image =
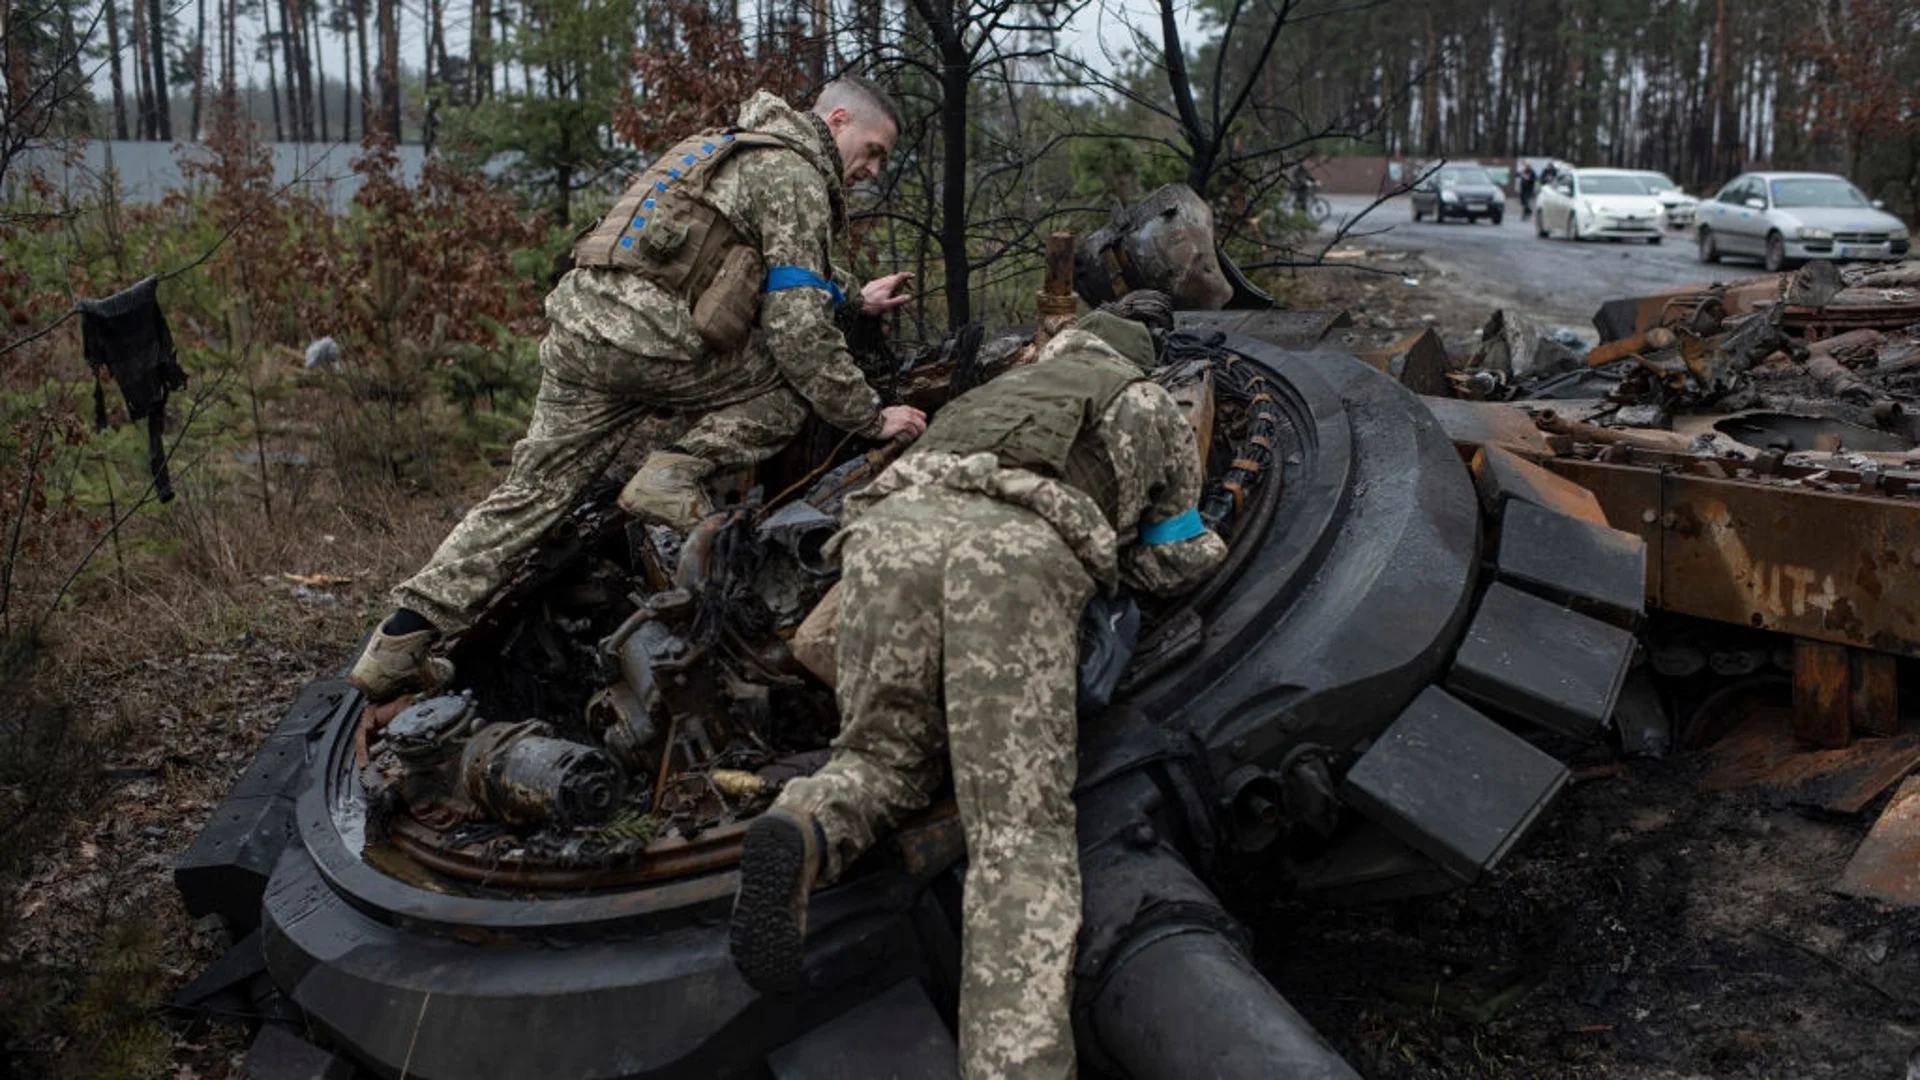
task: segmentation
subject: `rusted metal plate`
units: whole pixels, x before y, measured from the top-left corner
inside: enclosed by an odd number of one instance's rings
[[[1594,315],[1593,322],[1603,342],[1611,342],[1659,325],[1685,325],[1703,304],[1712,303],[1720,317],[1741,315],[1753,312],[1759,304],[1777,301],[1784,289],[1783,274],[1753,278],[1727,286],[1702,284],[1679,287],[1637,297],[1617,299],[1607,302]],[[1696,332],[1711,333],[1711,329],[1695,326]]]
[[[1920,906],[1920,777],[1909,777],[1904,781],[1843,871],[1834,888],[1837,892],[1909,907]]]
[[[1509,499],[1517,499],[1550,509],[1577,519],[1604,526],[1610,522],[1594,494],[1581,486],[1496,446],[1484,446],[1476,451],[1471,462],[1471,473],[1483,504],[1489,513],[1499,515]]]
[[[1395,379],[1416,393],[1424,395],[1443,395],[1449,391],[1446,375],[1448,356],[1444,343],[1431,327],[1417,331],[1341,329],[1330,331],[1322,342],[1329,348],[1350,353],[1363,362]]]
[[[1920,658],[1920,501],[1862,496],[1562,458],[1547,462],[1549,468],[1593,491],[1614,527],[1642,533],[1649,545],[1648,599],[1650,607],[1828,642]]]
[[[1433,415],[1448,439],[1458,447],[1476,448],[1481,445],[1493,444],[1525,457],[1544,458],[1554,456],[1546,436],[1524,411],[1507,404],[1471,401],[1447,397],[1423,396],[1421,401]]]
[[[1798,331],[1807,340],[1816,341],[1861,328],[1894,329],[1920,322],[1920,303],[1885,303],[1881,304],[1835,304],[1819,308],[1788,306],[1782,311],[1782,328]]]
[[[679,838],[660,839],[648,844],[641,857],[622,865],[562,866],[513,853],[501,858],[483,847],[457,847],[450,843],[448,836],[405,815],[396,815],[390,824],[392,846],[428,869],[452,878],[503,888],[572,889],[587,887],[620,887],[664,881],[729,868],[738,862],[740,845],[748,823],[736,822],[703,831],[691,839]]]
[[[1853,732],[1860,735],[1891,736],[1899,733],[1897,673],[1897,658],[1884,653],[1855,649],[1851,651],[1850,715]]]
[[[1715,791],[1754,787],[1771,789],[1794,804],[1817,806],[1837,813],[1858,814],[1877,797],[1920,765],[1920,735],[1910,733],[1891,738],[1861,738],[1842,750],[1808,750],[1793,736],[1791,709],[1759,709],[1708,751],[1708,764],[1699,782],[1702,790]]]
[[[1851,737],[1850,691],[1851,673],[1848,651],[1845,647],[1801,638],[1794,640],[1793,660],[1794,734],[1800,741],[1819,748],[1836,749],[1848,746]]]

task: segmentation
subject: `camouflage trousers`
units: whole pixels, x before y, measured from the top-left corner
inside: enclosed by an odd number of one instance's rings
[[[788,784],[778,802],[813,815],[827,838],[825,875],[830,879],[907,813],[927,806],[950,768],[968,852],[958,1041],[966,1080],[1073,1077],[1076,1060],[1070,1016],[1073,959],[1082,903],[1075,834],[1076,674],[1079,620],[1094,583],[1052,526],[1036,514],[980,495],[924,485],[894,493],[855,521],[845,541],[837,642],[838,698],[843,723],[830,762],[818,774]]]
[[[795,437],[810,413],[804,398],[785,385],[751,390],[745,399],[699,411],[667,394],[646,394],[631,370],[589,383],[555,374],[556,369],[575,375],[582,367],[575,340],[555,331],[541,342],[543,377],[525,436],[515,445],[507,478],[464,516],[418,573],[392,590],[393,603],[424,615],[444,635],[468,629],[518,560],[568,511],[583,491],[619,460],[635,461],[647,451],[675,443],[724,469],[757,463],[775,453]],[[713,394],[727,382],[725,370],[716,370],[703,393]],[[644,358],[620,352],[628,368],[645,365]],[[675,364],[675,378],[684,373],[685,364]],[[623,384],[619,393],[604,387]]]

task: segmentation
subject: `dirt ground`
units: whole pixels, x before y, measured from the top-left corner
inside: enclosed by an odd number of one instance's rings
[[[1357,909],[1324,909],[1285,900],[1245,913],[1255,932],[1262,971],[1371,1080],[1435,1080],[1476,1077],[1690,1080],[1727,1077],[1920,1079],[1920,913],[1829,891],[1887,800],[1883,795],[1854,818],[1797,806],[1763,788],[1707,793],[1698,789],[1706,752],[1677,753],[1669,759],[1617,761],[1605,746],[1575,762],[1577,779],[1526,843],[1489,880],[1455,893]],[[1346,307],[1361,325],[1436,328],[1458,354],[1491,311],[1480,284],[1429,264],[1419,253],[1387,250],[1361,239],[1366,265],[1393,268],[1399,277],[1358,270],[1317,272],[1280,285],[1295,306]]]
[[[1530,842],[1485,883],[1452,894],[1345,912],[1278,904],[1258,920],[1263,966],[1284,992],[1372,1080],[1484,1077],[1668,1080],[1727,1077],[1903,1079],[1920,1039],[1920,914],[1828,892],[1872,820],[1822,817],[1747,790],[1704,795],[1695,789],[1700,757],[1632,763],[1624,772],[1579,782],[1564,795]]]
[[[1452,269],[1434,264],[1420,252],[1393,250],[1361,238],[1333,249],[1343,256],[1320,268],[1295,271],[1264,280],[1282,306],[1299,309],[1346,309],[1357,327],[1414,330],[1431,325],[1457,356],[1470,353],[1477,334],[1495,308],[1477,282]],[[1567,325],[1592,339],[1592,328],[1576,320]]]
[[[1751,791],[1701,794],[1697,753],[1610,769],[1606,750],[1576,763],[1585,770],[1533,836],[1488,882],[1446,895],[1342,911],[1277,901],[1249,913],[1261,965],[1286,995],[1371,1080],[1610,1077],[1644,1080],[1721,1077],[1903,1079],[1920,1040],[1920,914],[1831,894],[1829,888],[1880,808],[1877,801],[1859,819],[1818,815]],[[216,608],[171,613],[202,627],[187,643],[112,660],[89,654],[71,662],[98,665],[91,707],[123,734],[107,755],[106,786],[90,812],[47,846],[18,888],[19,931],[0,956],[126,995],[126,975],[101,959],[130,949],[139,1011],[30,1043],[0,1044],[0,1076],[43,1076],[74,1040],[136,1039],[173,1080],[238,1075],[247,1017],[209,1024],[166,1013],[159,1002],[223,950],[224,932],[186,917],[171,883],[172,861],[190,842],[303,682],[337,668],[356,634],[382,610],[385,584],[424,557],[461,508],[453,495],[424,501],[383,524],[377,555],[347,555],[356,537],[343,528],[340,549],[314,548],[287,571],[338,576],[312,586],[271,571],[230,583]],[[1363,325],[1436,326],[1448,339],[1465,339],[1487,316],[1485,298],[1410,254],[1383,260],[1402,276],[1339,269],[1278,283],[1293,307],[1348,307]]]

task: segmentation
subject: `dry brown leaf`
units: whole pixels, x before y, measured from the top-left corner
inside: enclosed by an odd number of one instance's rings
[[[344,576],[321,574],[298,574],[290,572],[282,572],[280,577],[295,584],[310,587],[333,586],[351,583],[353,578]]]

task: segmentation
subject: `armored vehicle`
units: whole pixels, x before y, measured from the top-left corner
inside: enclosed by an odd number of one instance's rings
[[[785,780],[818,767],[836,724],[831,691],[795,661],[792,636],[835,578],[820,552],[842,498],[882,469],[890,451],[821,435],[742,481],[736,497],[686,535],[638,526],[614,509],[611,487],[592,493],[550,536],[478,626],[450,647],[460,674],[449,694],[374,711],[339,677],[309,684],[177,870],[186,903],[248,936],[182,997],[242,992],[299,1024],[313,1054],[335,1054],[374,1076],[419,1078],[951,1076],[964,847],[951,804],[937,804],[812,899],[806,994],[771,999],[748,988],[728,959],[727,922],[742,831]],[[1339,903],[1466,886],[1515,847],[1567,780],[1555,750],[1601,732],[1625,674],[1641,609],[1642,541],[1597,523],[1563,482],[1506,451],[1461,402],[1427,403],[1375,366],[1312,345],[1326,330],[1295,312],[1184,312],[1158,375],[1186,408],[1210,464],[1203,514],[1231,543],[1228,564],[1183,598],[1147,608],[1111,704],[1082,715],[1077,794],[1085,899],[1076,1018],[1085,1073],[1141,1078],[1356,1075],[1253,966],[1220,883],[1251,878]],[[973,341],[901,374],[892,393],[927,408],[1007,361]]]

